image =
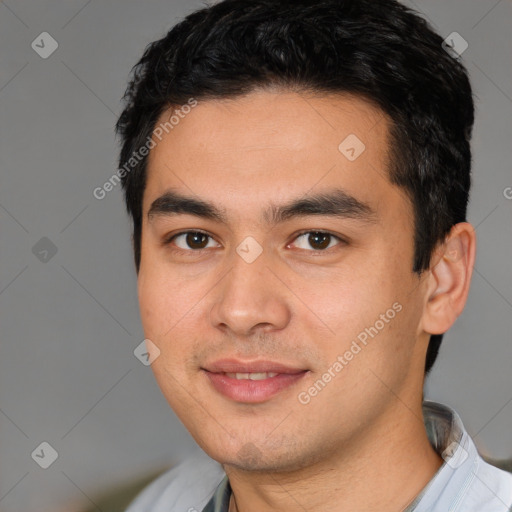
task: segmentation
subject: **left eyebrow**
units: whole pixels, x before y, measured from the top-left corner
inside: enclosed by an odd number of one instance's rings
[[[277,224],[296,217],[301,217],[313,215],[324,216],[329,216],[341,218],[349,218],[373,223],[377,221],[378,217],[376,211],[370,207],[367,203],[359,200],[341,189],[334,189],[326,192],[294,200],[290,203],[281,206],[271,205],[268,210],[264,213],[264,219],[269,224]]]
[[[281,205],[270,204],[264,212],[262,218],[266,224],[275,225],[297,217],[302,217],[314,215],[319,216],[330,216],[340,218],[348,218],[373,223],[378,219],[376,211],[366,203],[357,199],[353,196],[341,189],[333,189],[328,191],[303,198],[295,199],[288,203]],[[149,219],[155,216],[172,216],[180,214],[187,214],[221,223],[228,224],[226,211],[207,201],[184,195],[175,191],[169,190],[152,202],[147,215]]]

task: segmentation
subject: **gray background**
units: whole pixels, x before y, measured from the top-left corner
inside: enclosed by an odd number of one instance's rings
[[[195,445],[158,390],[151,371],[134,357],[133,350],[144,339],[138,312],[129,225],[119,186],[100,201],[91,194],[115,172],[117,147],[113,129],[130,68],[139,59],[146,44],[163,35],[182,16],[203,5],[197,1],[7,0],[0,4],[0,216],[2,229],[0,285],[1,334],[0,383],[0,511],[117,511],[145,481],[186,457]],[[407,3],[429,18],[444,38],[456,30],[470,45],[462,56],[469,69],[477,97],[477,118],[474,139],[474,184],[469,219],[477,228],[479,250],[469,304],[454,328],[446,335],[440,358],[427,385],[427,396],[456,407],[483,453],[494,458],[512,458],[512,310],[511,233],[512,201],[503,194],[512,184],[510,165],[512,158],[512,82],[510,61],[512,8],[510,1],[419,0]],[[58,459],[47,469],[40,468],[30,454],[45,440],[58,451]],[[60,46],[45,60],[30,45],[44,30],[50,33]],[[45,254],[37,244],[43,236],[50,239],[58,252]]]

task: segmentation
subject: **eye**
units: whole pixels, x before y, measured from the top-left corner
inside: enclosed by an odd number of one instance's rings
[[[345,243],[345,241],[339,237],[329,232],[321,231],[307,231],[309,232],[304,232],[298,235],[295,239],[294,245],[298,246],[300,249],[304,249],[308,250],[307,244],[311,247],[316,251],[324,251],[328,249],[337,244],[331,244],[336,240],[341,243]],[[298,244],[296,243],[302,239],[301,243]]]
[[[180,250],[190,252],[197,252],[201,250],[219,246],[211,236],[201,231],[185,231],[173,235],[164,241],[164,245],[174,245]],[[293,245],[301,249],[321,252],[331,248],[342,243],[347,243],[343,239],[329,232],[323,231],[308,231],[299,234],[294,240]]]
[[[184,232],[178,233],[172,236],[165,241],[165,245],[169,245],[172,241],[180,250],[189,251],[191,250],[196,251],[212,247],[208,245],[208,240],[209,240],[215,243],[211,237],[205,233],[200,231],[186,231]]]

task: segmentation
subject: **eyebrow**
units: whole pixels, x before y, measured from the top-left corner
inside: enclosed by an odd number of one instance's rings
[[[372,223],[377,221],[377,214],[368,204],[357,199],[341,189],[334,189],[326,192],[295,199],[288,203],[281,205],[270,204],[263,213],[262,218],[266,224],[275,225],[297,217],[303,217],[312,215],[354,219]],[[225,224],[229,223],[225,208],[218,207],[211,202],[184,195],[170,189],[152,202],[147,215],[150,222],[155,217],[163,217],[184,214],[191,215]]]

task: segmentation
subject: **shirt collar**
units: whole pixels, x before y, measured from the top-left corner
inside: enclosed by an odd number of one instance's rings
[[[203,509],[202,512],[228,512],[229,508],[229,504],[232,491],[229,482],[227,474],[220,483],[211,499]]]

